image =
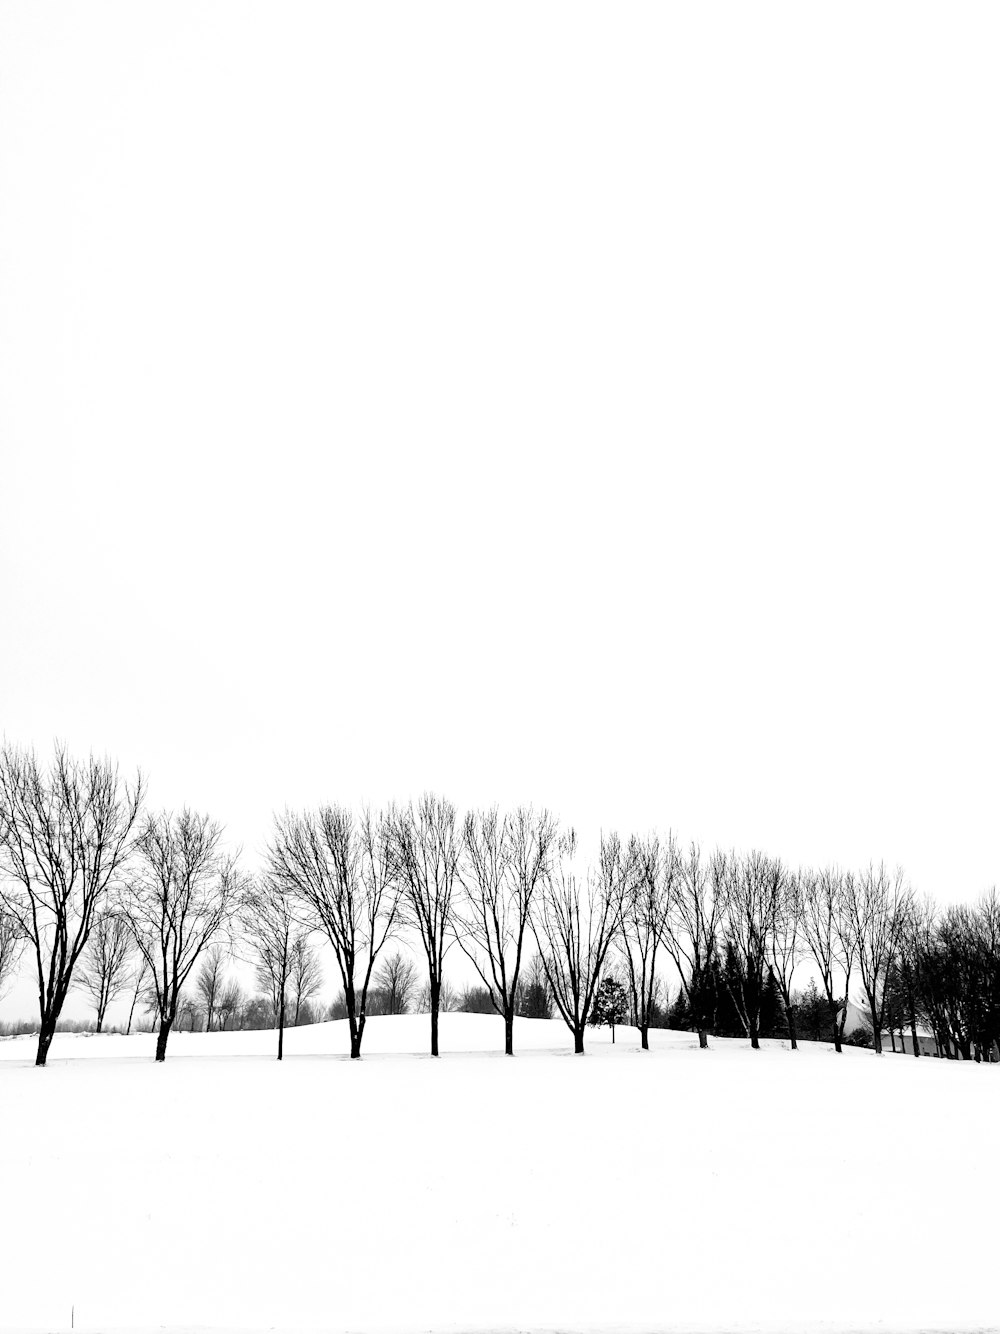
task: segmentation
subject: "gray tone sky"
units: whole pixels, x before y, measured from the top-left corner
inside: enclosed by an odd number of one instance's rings
[[[1000,92],[996,6],[814,6],[147,4],[5,4],[0,12],[0,725],[11,741],[98,749],[149,771],[153,803],[208,808],[254,858],[275,807],[331,800],[379,802],[435,786],[462,804],[534,799],[587,830],[660,828],[798,860],[903,863],[917,888],[944,899],[976,896],[997,878],[997,364]],[[30,1012],[30,986],[3,1007]]]

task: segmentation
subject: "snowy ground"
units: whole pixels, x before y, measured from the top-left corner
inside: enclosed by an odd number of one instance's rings
[[[420,1330],[962,1329],[1000,1327],[997,1208],[1000,1162],[995,1151],[1000,1069],[807,1046],[795,1055],[776,1043],[755,1054],[741,1041],[716,1041],[706,1054],[688,1034],[655,1033],[653,1052],[641,1053],[633,1030],[588,1035],[588,1055],[574,1058],[560,1022],[518,1021],[519,1059],[502,1057],[502,1024],[489,1016],[442,1017],[442,1060],[425,1057],[429,1022],[424,1016],[370,1020],[361,1063],[347,1061],[345,1024],[292,1030],[281,1067],[272,1059],[273,1033],[173,1035],[166,1065],[152,1063],[153,1037],[56,1037],[47,1070],[34,1070],[31,1039],[0,1040],[0,1328],[68,1328],[85,1329],[209,1326],[249,1329]]]

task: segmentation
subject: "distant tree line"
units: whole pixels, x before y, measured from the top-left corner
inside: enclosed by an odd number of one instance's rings
[[[71,987],[90,996],[99,1032],[114,1001],[128,1003],[127,1033],[142,1023],[156,1030],[155,1059],[164,1060],[171,1031],[275,1027],[280,1060],[285,1028],[321,1016],[318,941],[331,950],[338,996],[324,1013],[348,1022],[351,1057],[360,1057],[369,1016],[428,1011],[431,1054],[438,1055],[441,1010],[494,1013],[503,1021],[506,1053],[513,1054],[514,1018],[561,1017],[581,1053],[588,1023],[633,1024],[648,1049],[650,1029],[665,1026],[695,1031],[703,1048],[711,1034],[788,1041],[870,1041],[876,1051],[906,1032],[919,1056],[918,1027],[932,1032],[938,1053],[991,1061],[1000,1044],[1000,903],[994,890],[973,906],[935,907],[916,900],[902,873],[873,865],[861,871],[791,869],[770,855],[682,848],[672,836],[602,837],[593,863],[583,858],[576,834],[542,809],[458,811],[434,793],[378,812],[333,805],[275,816],[258,875],[244,872],[220,825],[202,813],[145,810],[145,778],[124,779],[109,759],[74,759],[59,744],[47,767],[32,752],[5,745],[0,753],[0,991],[27,955],[38,984],[37,1064],[44,1065]],[[457,945],[478,980],[458,995],[444,977],[446,957]],[[845,1032],[852,993],[868,1020],[860,1039]],[[229,971],[235,960],[250,966],[257,988],[247,995]],[[417,943],[423,969],[397,946],[404,935]],[[665,986],[668,972],[680,979],[672,997]]]

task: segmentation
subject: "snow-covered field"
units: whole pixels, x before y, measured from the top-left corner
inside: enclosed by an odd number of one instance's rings
[[[744,1042],[719,1040],[703,1053],[689,1034],[657,1032],[651,1053],[640,1052],[634,1030],[589,1033],[587,1056],[575,1058],[559,1021],[517,1021],[515,1060],[502,1057],[502,1024],[491,1016],[443,1015],[441,1060],[426,1057],[426,1016],[371,1019],[362,1062],[349,1062],[344,1023],[291,1030],[282,1066],[273,1060],[273,1033],[172,1035],[166,1065],[152,1063],[153,1038],[56,1036],[47,1070],[34,1069],[32,1039],[0,1040],[0,1328],[70,1328],[79,1330],[209,1326],[251,1329],[434,1330],[962,1329],[1000,1326],[998,1243],[1000,1069],[806,1046],[795,1055],[776,1043],[755,1054]]]

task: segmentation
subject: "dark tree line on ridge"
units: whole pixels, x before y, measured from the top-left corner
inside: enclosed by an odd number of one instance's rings
[[[38,982],[39,1020],[36,1063],[43,1066],[71,986],[92,996],[99,1031],[112,1000],[131,997],[129,1029],[139,1000],[157,1028],[155,1059],[164,1060],[170,1032],[204,1014],[206,1027],[274,1025],[281,1059],[291,997],[294,1023],[309,1012],[320,983],[314,940],[329,944],[340,988],[335,1011],[348,1021],[351,1058],[359,1058],[369,1015],[407,1012],[417,989],[416,967],[393,944],[405,933],[420,943],[432,1055],[439,1053],[439,1013],[456,1005],[444,976],[446,955],[457,945],[480,979],[462,998],[465,1008],[488,1008],[503,1020],[506,1053],[513,1054],[514,1016],[559,1014],[581,1053],[588,1022],[632,1023],[645,1050],[652,1026],[689,1027],[706,1047],[709,1034],[742,1033],[756,1049],[764,1036],[820,1037],[842,1050],[852,987],[862,998],[875,1050],[906,1027],[919,1056],[918,1026],[930,1028],[942,1053],[991,1060],[1000,1042],[1000,903],[994,890],[973,907],[935,908],[917,901],[900,871],[792,870],[766,854],[681,849],[674,838],[602,836],[594,862],[583,858],[576,834],[546,810],[473,811],[461,818],[452,802],[433,794],[376,812],[334,805],[276,816],[257,876],[245,872],[217,822],[198,812],[146,812],[144,778],[124,779],[108,759],[75,760],[59,745],[48,768],[32,752],[5,745],[0,752],[0,988],[27,952]],[[249,1001],[224,974],[224,948],[253,967],[263,994]],[[665,965],[678,973],[681,986],[671,1001],[664,989]],[[793,984],[803,964],[817,976],[804,992]]]

